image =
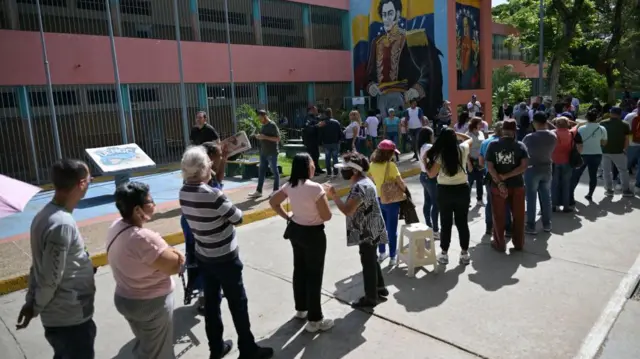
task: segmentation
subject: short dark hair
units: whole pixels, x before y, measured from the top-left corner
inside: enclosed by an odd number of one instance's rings
[[[333,112],[331,108],[326,108],[324,111],[324,113],[327,117],[332,118],[333,116]]]
[[[299,183],[310,179],[309,169],[312,162],[311,156],[307,153],[299,153],[294,156],[292,163],[291,174],[288,182],[290,183],[291,187],[296,187]],[[329,168],[328,171],[332,171]]]
[[[143,206],[146,202],[150,190],[148,185],[144,183],[134,181],[122,184],[116,189],[114,196],[116,207],[123,219],[128,219],[132,217],[134,210],[137,206]]]
[[[387,4],[388,3],[392,3],[396,11],[398,17],[400,17],[400,16],[402,12],[402,4],[401,0],[381,0],[378,6],[378,13],[382,18],[382,13],[383,5]]]
[[[536,111],[533,116],[533,121],[540,124],[543,124],[547,122],[547,115],[545,112],[541,111]]]
[[[208,156],[211,157],[216,155],[220,155],[222,152],[220,146],[213,142],[206,142],[202,143],[203,148],[204,147],[206,151]]]
[[[360,166],[362,169],[364,173],[368,172],[370,167],[369,164],[369,160],[363,155],[357,152],[349,152],[345,154],[344,153],[343,158],[344,162],[351,162],[356,164]]]
[[[599,114],[596,108],[589,110],[585,116],[588,122],[596,122]]]
[[[86,163],[80,160],[72,159],[63,159],[53,163],[51,170],[51,181],[55,189],[65,191],[70,190],[77,186],[80,182],[88,177],[89,173],[88,167]]]

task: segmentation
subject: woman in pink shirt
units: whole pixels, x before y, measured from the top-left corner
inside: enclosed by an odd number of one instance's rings
[[[143,227],[151,218],[155,210],[155,204],[149,192],[149,186],[139,182],[131,182],[119,186],[115,193],[115,204],[123,218],[113,223],[108,232],[105,245],[108,259],[116,284],[114,300],[116,309],[128,322],[135,337],[134,356],[140,359],[144,358],[171,359],[175,358],[173,350],[173,316],[174,300],[173,296],[174,284],[171,276],[180,272],[185,260],[181,252],[169,246],[159,234]]]
[[[332,216],[325,191],[322,185],[310,180],[314,176],[315,170],[314,163],[308,154],[302,153],[295,156],[292,162],[292,169],[290,179],[270,200],[271,207],[279,215],[288,221],[285,237],[292,243],[294,261],[293,284],[296,318],[308,320],[305,329],[310,332],[325,331],[333,326],[333,320],[324,318],[321,307],[321,290],[326,248],[326,237],[324,229],[324,222],[329,221]],[[290,202],[291,216],[282,208],[282,203],[288,198]]]

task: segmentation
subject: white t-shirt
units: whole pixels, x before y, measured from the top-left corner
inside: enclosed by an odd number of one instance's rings
[[[577,98],[573,97],[571,101],[572,106],[575,108],[577,108],[580,104],[579,100]]]
[[[353,128],[355,127],[358,134],[360,129],[360,128],[359,124],[355,121],[352,121],[345,129],[345,139],[353,139]]]
[[[480,130],[481,130],[481,132],[485,133],[485,134],[489,132],[489,126],[487,122],[486,121],[482,121],[482,126]]]
[[[367,128],[367,132],[369,136],[373,137],[377,137],[378,133],[377,129],[378,129],[379,122],[378,118],[374,116],[371,116],[366,119]]]
[[[477,112],[481,111],[481,105],[479,101],[477,101],[474,103],[470,101],[467,105],[467,107],[470,117],[471,117],[475,116]]]
[[[420,160],[419,160],[421,171],[424,173],[428,172],[427,171],[425,164],[423,159],[424,159],[426,153],[432,146],[432,144],[431,143],[427,143],[423,145],[420,150]]]
[[[422,128],[422,119],[419,115],[421,111],[417,106],[415,109],[411,108],[407,109],[408,119],[408,128],[411,129],[415,129]]]
[[[437,179],[438,184],[443,185],[458,185],[467,183],[467,174],[466,167],[470,150],[468,143],[463,143],[459,145],[459,150],[461,161],[461,167],[457,173],[453,177],[446,174],[440,158],[436,160],[439,165],[440,163],[440,169],[438,174]]]

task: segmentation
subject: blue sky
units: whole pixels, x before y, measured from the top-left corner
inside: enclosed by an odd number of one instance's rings
[[[492,0],[492,6],[494,6],[502,4],[508,2],[508,0]]]

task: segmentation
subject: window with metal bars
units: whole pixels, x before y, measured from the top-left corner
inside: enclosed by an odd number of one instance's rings
[[[342,50],[346,50],[346,45],[344,41],[343,23],[342,20],[347,12],[343,10],[329,8],[318,6],[310,6],[311,27],[311,31],[313,48],[320,49]]]
[[[132,103],[151,102],[158,102],[159,98],[157,89],[147,88],[140,89],[134,89],[130,91],[130,99]]]
[[[294,20],[290,19],[275,17],[263,16],[261,22],[262,26],[266,28],[289,30],[294,29]]]
[[[107,9],[106,2],[102,0],[77,0],[76,3],[76,8],[79,9],[85,10],[102,11],[107,11]]]
[[[53,96],[54,104],[57,106],[64,106],[79,105],[79,100],[76,91],[54,91]],[[31,106],[36,107],[44,107],[49,105],[48,95],[46,91],[34,91],[29,93],[29,99]]]
[[[43,6],[47,6],[66,7],[67,5],[67,1],[65,0],[40,0],[40,4]],[[36,5],[36,0],[16,0],[16,3],[23,4],[31,4]]]
[[[99,90],[87,90],[87,96],[89,104],[112,104],[117,103],[117,95],[115,90],[111,89],[101,89]]]
[[[120,11],[124,14],[151,16],[152,13],[151,8],[151,3],[147,1],[137,0],[121,0],[120,5]]]
[[[199,8],[198,13],[200,21],[209,22],[220,23],[225,24],[225,14],[223,10],[211,9],[203,8]],[[243,25],[247,24],[247,15],[242,13],[234,12],[228,12],[229,24],[236,25]]]
[[[16,108],[17,106],[17,99],[14,92],[4,92],[0,94],[0,108],[6,109],[9,108]]]

